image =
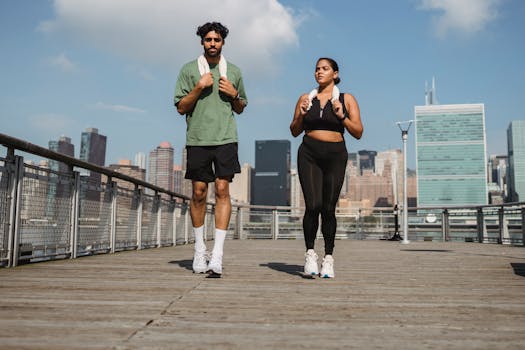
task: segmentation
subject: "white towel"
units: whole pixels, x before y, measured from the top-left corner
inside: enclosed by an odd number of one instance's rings
[[[210,72],[210,68],[208,63],[204,55],[200,55],[197,60],[199,72],[202,75]],[[219,63],[219,70],[221,77],[227,77],[227,62],[224,56],[222,54]]]
[[[307,110],[308,110],[311,108],[312,104],[312,99],[316,97],[318,93],[318,89],[316,88],[310,92],[308,97],[309,99],[309,104]],[[332,98],[331,100],[332,102],[339,99],[340,92],[337,86],[334,85],[332,92]]]

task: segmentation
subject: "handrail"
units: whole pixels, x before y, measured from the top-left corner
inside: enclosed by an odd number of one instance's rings
[[[15,149],[58,161],[70,164],[70,165],[86,169],[100,173],[113,178],[118,178],[145,187],[149,188],[157,192],[165,193],[171,196],[186,200],[190,200],[190,197],[159,187],[142,180],[117,172],[105,167],[100,166],[72,157],[53,151],[26,141],[22,140],[0,133],[0,143],[9,149]]]

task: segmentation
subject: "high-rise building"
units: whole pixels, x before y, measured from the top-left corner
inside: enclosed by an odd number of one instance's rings
[[[154,150],[149,153],[148,182],[152,184],[170,191],[174,191],[174,150],[169,142],[164,141]]]
[[[402,152],[398,149],[392,149],[394,150],[389,150],[378,152],[375,158],[375,172],[376,174],[390,179],[392,186],[392,193],[384,193],[384,197],[392,196],[393,200],[392,204],[397,204],[402,202],[403,192],[403,180],[404,168]]]
[[[184,174],[182,168],[182,166],[180,165],[175,164],[173,167],[174,179],[174,192],[181,194],[183,193],[182,187],[183,185]]]
[[[72,157],[74,157],[74,146],[71,142],[71,139],[68,137],[62,136],[57,140],[53,140],[49,141],[48,145],[50,150],[59,153]],[[60,172],[68,173],[70,170],[67,164],[54,160],[49,160],[49,169]]]
[[[109,165],[110,169],[125,175],[135,178],[139,180],[145,181],[146,170],[139,167],[139,166],[131,164],[131,160],[125,159],[121,159],[123,160],[119,160],[118,164],[113,164]],[[132,190],[136,187],[133,183],[116,178],[112,180],[115,181],[119,187],[128,189]]]
[[[304,212],[305,204],[297,169],[291,169],[290,176],[291,183],[290,188],[290,206],[295,209],[291,210],[293,215],[302,215]]]
[[[144,153],[140,152],[135,155],[134,164],[136,166],[137,166],[142,169],[146,169],[146,156]]]
[[[53,171],[49,174],[50,179],[48,183],[46,197],[47,199],[45,212],[48,217],[53,217],[57,211],[56,210],[56,203],[59,202],[58,198],[68,197],[70,194],[70,187],[66,182],[60,181],[59,176],[56,172],[61,173],[70,173],[71,170],[67,164],[54,160],[49,160],[48,165],[49,169]],[[69,137],[62,136],[57,140],[51,140],[48,144],[50,150],[59,153],[72,157],[74,157],[74,147]]]
[[[249,204],[251,196],[251,188],[252,168],[249,164],[245,163],[241,168],[241,173],[235,175],[231,184],[230,185],[230,196],[233,201],[239,203]]]
[[[360,174],[363,174],[363,170],[367,169],[371,170],[375,173],[375,158],[377,154],[377,152],[375,151],[362,150],[358,151],[358,157],[359,161],[358,162],[359,166]]]
[[[99,134],[97,128],[87,128],[85,132],[82,132],[81,136],[80,159],[98,166],[105,166],[106,144],[107,139],[106,136]],[[85,205],[82,199],[95,202],[100,202],[103,195],[101,192],[93,189],[86,188],[85,191],[81,191],[81,213],[91,216],[96,216],[98,215],[94,210],[94,206]],[[88,175],[85,180],[91,184],[87,187],[95,187],[100,186],[102,179],[101,174],[96,172],[90,171]]]
[[[507,198],[507,173],[508,155],[491,155],[488,162],[487,169],[487,174],[489,186],[489,204],[498,204],[504,201],[505,198]]]
[[[82,132],[81,137],[80,159],[87,162],[100,166],[105,166],[106,146],[107,137],[98,133],[98,128],[87,128],[85,132]]]
[[[520,120],[516,121],[512,121],[507,130],[508,154],[508,201],[512,202],[525,201],[525,120]]]
[[[290,150],[291,144],[289,140],[258,140],[255,145],[255,174],[253,183],[251,204],[260,205],[290,206]]]
[[[417,182],[417,199],[419,207],[465,205],[486,205],[488,201],[486,166],[486,145],[484,104],[456,104],[454,105],[435,105],[415,106],[415,131]]]

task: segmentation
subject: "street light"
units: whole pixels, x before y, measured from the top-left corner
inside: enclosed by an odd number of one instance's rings
[[[403,240],[400,242],[403,244],[407,244],[411,242],[408,239],[408,218],[407,187],[407,164],[406,160],[407,148],[408,131],[414,120],[410,120],[396,123],[400,129],[402,137],[403,145],[403,159],[404,165],[403,174],[404,172],[403,181]]]

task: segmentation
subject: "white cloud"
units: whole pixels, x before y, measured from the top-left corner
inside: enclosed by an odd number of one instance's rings
[[[77,70],[78,69],[76,64],[71,61],[64,53],[61,54],[55,57],[51,57],[48,61],[50,65],[57,67],[63,71],[66,72],[73,72]]]
[[[434,18],[434,26],[438,37],[445,37],[448,33],[453,31],[469,35],[483,30],[487,25],[498,17],[498,8],[502,3],[503,0],[420,0],[420,10],[440,11],[441,13]]]
[[[94,105],[94,107],[98,109],[109,110],[115,112],[136,113],[144,113],[147,111],[138,108],[126,106],[125,105],[109,104],[99,102]]]
[[[198,0],[158,1],[136,0],[54,0],[54,6],[56,18],[50,21],[42,22],[37,29],[43,32],[69,35],[75,40],[83,40],[96,47],[131,58],[140,63],[148,63],[161,64],[178,70],[181,64],[196,57],[202,50],[199,39],[195,33],[198,26],[208,21],[219,21],[228,27],[230,31],[224,49],[225,56],[245,70],[257,71],[262,75],[275,69],[274,57],[287,49],[298,45],[297,27],[304,18],[300,15],[295,16],[293,12],[275,0],[228,0],[220,1]]]

